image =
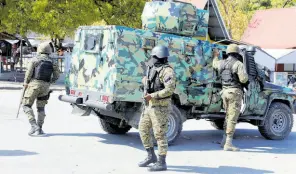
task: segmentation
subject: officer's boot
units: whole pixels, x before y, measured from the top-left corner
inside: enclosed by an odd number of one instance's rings
[[[224,147],[224,150],[227,151],[240,151],[240,149],[236,147],[232,144],[232,141],[233,137],[229,135],[227,135],[226,140]]]
[[[157,162],[157,158],[155,154],[154,149],[153,147],[147,149],[146,150],[148,154],[147,158],[143,161],[138,164],[139,167],[147,167],[149,164]]]
[[[39,135],[43,135],[45,134],[42,128],[43,124],[44,124],[44,120],[46,115],[44,109],[44,107],[37,107],[38,119],[37,123],[40,128],[39,133]]]
[[[38,121],[38,125],[40,129],[39,130],[39,135],[44,135],[45,134],[42,128],[44,121]]]
[[[28,134],[30,136],[39,135],[39,131],[40,129],[38,125],[37,125],[35,120],[31,120],[29,121],[31,125],[31,129]]]
[[[166,159],[166,155],[159,155],[158,161],[152,166],[147,170],[151,171],[162,171],[167,170]]]
[[[220,144],[220,147],[223,148],[225,144],[226,140],[226,134],[224,132],[222,140]]]

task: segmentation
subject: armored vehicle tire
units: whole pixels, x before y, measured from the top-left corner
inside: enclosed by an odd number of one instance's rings
[[[168,126],[167,135],[168,145],[172,145],[178,138],[182,130],[183,123],[181,117],[182,119],[182,117],[181,113],[177,107],[173,105],[169,115],[168,116]],[[156,139],[154,138],[153,131],[152,134],[154,145],[157,145]]]
[[[116,125],[109,122],[103,119],[99,118],[99,121],[102,129],[106,132],[112,134],[124,134],[128,132],[131,128],[131,126],[127,126],[122,128],[120,128]]]
[[[261,135],[267,139],[274,140],[281,140],[288,136],[292,129],[293,125],[293,115],[291,110],[286,104],[278,102],[275,102],[270,105],[269,110],[264,121],[264,125],[258,127],[261,134]]]
[[[226,120],[222,119],[216,119],[218,120],[211,121],[211,125],[218,130],[224,130],[224,121]]]

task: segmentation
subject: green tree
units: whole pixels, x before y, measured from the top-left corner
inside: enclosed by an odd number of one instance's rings
[[[97,23],[101,21],[108,25],[122,25],[130,27],[139,28],[141,27],[141,14],[146,0],[0,0],[0,32],[3,31],[13,34],[20,34],[24,37],[27,32],[31,31],[50,36],[52,38],[62,38],[66,35],[72,35],[78,26],[85,25],[92,25],[93,23]]]
[[[8,0],[4,1],[2,0],[2,2],[6,2],[2,5],[1,9],[0,18],[0,31],[5,31],[12,34],[18,33],[24,35],[33,24],[35,22],[32,20],[28,20],[31,16],[32,10],[31,12],[32,7],[31,0],[18,0],[20,1],[14,0]]]
[[[231,37],[237,40],[243,32],[244,28],[246,28],[248,21],[248,15],[242,10],[240,2],[243,2],[239,0],[219,0],[218,4],[219,4],[221,14],[226,24],[226,26],[228,30]]]
[[[145,0],[114,0],[106,2],[99,0],[95,0],[95,4],[96,4],[99,10],[100,18],[104,20],[105,21],[107,25],[119,25],[126,26],[134,28],[141,28],[142,24],[141,19],[141,15],[145,4]]]

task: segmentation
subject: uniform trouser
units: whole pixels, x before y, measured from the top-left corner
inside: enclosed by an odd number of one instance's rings
[[[157,142],[158,148],[158,154],[161,155],[165,155],[167,154],[168,144],[166,134],[168,127],[168,107],[159,106],[155,107],[147,106],[149,107],[145,107],[145,109],[141,116],[139,127],[140,136],[144,147],[146,148],[144,149],[152,148],[153,144],[151,136],[151,128],[153,128],[154,136]]]
[[[222,93],[223,104],[224,108],[226,111],[226,117],[225,121],[226,125],[226,129],[225,131],[226,135],[231,137],[234,135],[235,129],[239,115],[240,115],[241,105],[243,94],[242,90],[238,88],[232,88],[230,89],[224,89]]]
[[[37,123],[40,127],[44,123],[44,119],[46,115],[45,112],[45,105],[46,105],[48,100],[49,86],[48,84],[44,84],[40,83],[42,84],[29,84],[25,92],[23,100],[23,109],[26,115],[27,115],[30,122],[35,120],[34,112],[33,111],[32,106],[34,103],[37,98],[37,102],[36,102],[38,117]]]

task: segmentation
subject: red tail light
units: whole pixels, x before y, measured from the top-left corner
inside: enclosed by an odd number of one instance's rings
[[[101,101],[105,103],[108,103],[109,101],[109,96],[101,96]]]
[[[75,90],[70,90],[70,94],[73,95],[75,95],[76,90],[75,92]]]

